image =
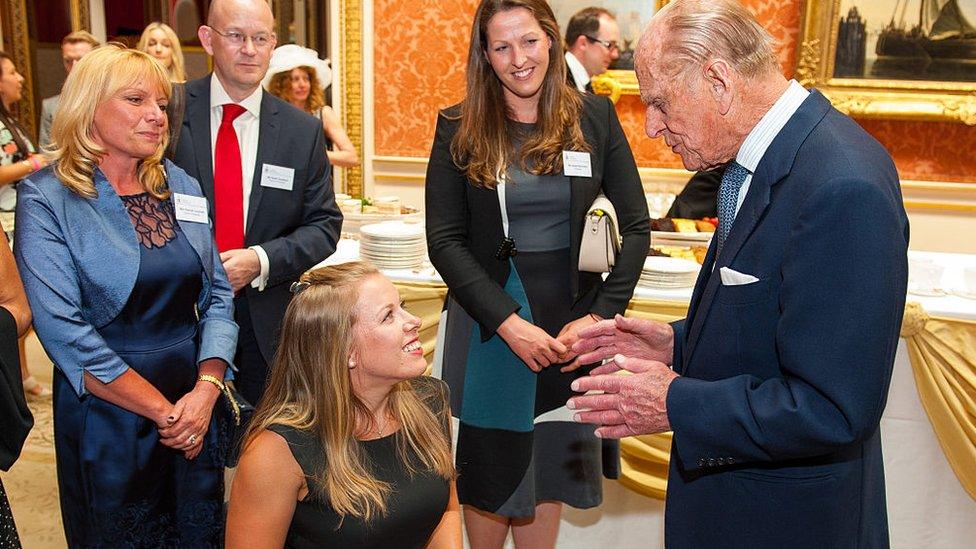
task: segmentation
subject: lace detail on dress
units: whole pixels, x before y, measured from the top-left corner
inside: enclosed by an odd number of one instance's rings
[[[162,248],[169,242],[176,238],[176,223],[174,209],[171,200],[160,200],[147,193],[134,194],[120,197],[128,212],[140,243],[144,247],[148,249]]]

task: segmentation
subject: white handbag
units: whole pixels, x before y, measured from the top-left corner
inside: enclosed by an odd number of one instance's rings
[[[601,193],[594,200],[584,218],[578,265],[578,271],[598,273],[610,272],[615,264],[616,255],[619,253],[621,246],[616,213],[612,203]]]

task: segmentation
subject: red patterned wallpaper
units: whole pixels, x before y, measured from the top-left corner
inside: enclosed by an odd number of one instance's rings
[[[461,100],[464,88],[464,66],[471,20],[478,0],[374,0],[375,49],[374,54],[376,155],[427,157],[432,139],[437,110]],[[861,120],[862,125],[890,150],[904,179],[942,181],[976,181],[976,129],[958,124]],[[777,52],[787,76],[793,74],[803,0],[743,0],[777,39]],[[637,96],[624,96],[617,105],[618,114],[631,143],[639,165],[650,167],[681,167],[680,160],[659,140],[649,140],[643,132],[643,107]]]

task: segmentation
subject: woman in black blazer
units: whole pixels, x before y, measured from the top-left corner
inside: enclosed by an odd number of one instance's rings
[[[601,444],[590,427],[573,423],[565,402],[572,393],[570,383],[590,368],[577,369],[571,349],[579,328],[624,311],[638,279],[649,244],[648,211],[634,160],[612,105],[605,97],[583,96],[566,84],[562,47],[553,13],[544,0],[482,1],[476,13],[467,65],[467,93],[463,102],[440,113],[426,180],[427,239],[431,260],[450,288],[436,373],[451,385],[453,415],[460,420],[457,456],[459,494],[472,547],[500,547],[511,528],[516,545],[555,542],[562,502],[583,509],[601,503],[601,468],[616,473],[616,447],[603,464]],[[600,274],[577,272],[583,219],[589,206],[602,190],[617,210],[623,244],[612,273],[603,281]],[[582,157],[578,169],[563,169],[564,150]]]

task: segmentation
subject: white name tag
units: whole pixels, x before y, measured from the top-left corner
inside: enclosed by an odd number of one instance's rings
[[[275,188],[289,191],[293,190],[294,178],[295,169],[267,164],[263,164],[260,185],[266,187]]]
[[[201,197],[177,193],[173,193],[173,198],[176,216],[177,220],[199,223],[209,223],[208,212],[208,203],[206,197]]]
[[[568,176],[592,177],[592,171],[590,158],[590,154],[586,152],[570,151],[563,150],[563,157],[564,173]]]

